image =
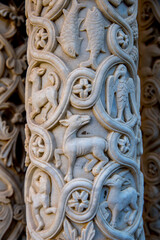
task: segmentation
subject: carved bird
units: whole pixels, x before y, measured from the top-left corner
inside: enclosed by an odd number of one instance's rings
[[[124,64],[120,64],[116,69],[114,73],[114,75],[109,76],[107,82],[106,94],[107,98],[107,102],[106,104],[108,113],[114,117],[118,116],[116,117],[120,121],[125,121],[123,120],[129,121],[133,117],[132,113],[138,116],[137,112],[137,107],[135,95],[135,86],[132,78],[127,77],[127,69]],[[116,105],[117,107],[114,106]]]

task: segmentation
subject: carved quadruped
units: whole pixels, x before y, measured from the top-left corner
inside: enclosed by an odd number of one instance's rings
[[[38,1],[28,0],[26,4],[27,28],[29,37],[27,54],[29,66],[27,71],[26,94],[27,125],[26,130],[27,137],[26,144],[27,155],[26,162],[28,166],[25,185],[25,197],[28,235],[28,239],[37,240],[42,239],[84,240],[109,239],[130,240],[134,239],[139,240],[145,239],[143,229],[142,213],[143,205],[143,177],[140,171],[140,157],[142,153],[142,140],[140,126],[141,122],[139,110],[140,106],[140,80],[137,74],[138,53],[137,46],[138,34],[136,18],[138,1],[134,0],[103,0],[89,1],[73,0],[69,1],[37,0]]]
[[[24,30],[25,26],[24,19],[24,0],[20,4],[15,1],[8,1],[6,4],[0,3],[0,239],[8,239],[12,240],[21,239],[25,237],[23,232],[25,228],[25,211],[23,195],[23,187],[25,167],[25,156],[24,143],[25,139],[24,128],[25,118],[24,95],[24,88],[25,72],[27,67],[26,56],[26,35]]]
[[[153,239],[158,240],[160,237],[159,225],[160,223],[160,213],[159,202],[160,198],[159,187],[160,180],[159,176],[160,168],[160,127],[159,123],[160,109],[160,76],[159,72],[160,52],[159,38],[160,34],[159,28],[160,20],[160,4],[158,0],[150,1],[140,0],[139,17],[139,22],[140,36],[139,40],[140,52],[140,61],[139,72],[141,79],[141,87],[142,91],[141,96],[141,110],[142,122],[143,144],[144,152],[142,156],[141,166],[144,176],[144,210],[143,214],[144,222],[144,227],[146,239]]]

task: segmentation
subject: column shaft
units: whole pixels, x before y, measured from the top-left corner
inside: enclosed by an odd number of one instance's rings
[[[137,13],[137,0],[98,0],[94,1],[72,0],[61,0],[31,1],[27,0],[26,5],[27,26],[29,39],[28,46],[28,61],[29,65],[26,84],[27,138],[28,145],[27,160],[28,168],[26,176],[25,193],[28,235],[28,239],[87,240],[109,239],[128,240],[135,239],[140,240],[144,239],[142,218],[143,200],[143,177],[140,171],[140,158],[142,151],[142,143],[140,127],[140,81],[137,75],[138,54],[137,45],[138,32],[136,19]]]
[[[18,1],[8,1],[4,4],[1,3],[6,1],[1,1],[0,4],[0,239],[5,240],[12,240],[23,239],[23,231],[25,227],[25,209],[23,195],[23,189],[25,166],[25,151],[24,147],[25,135],[24,131],[25,119],[24,94],[24,85],[25,71],[27,67],[26,58],[26,43],[25,24],[24,1],[19,4]]]
[[[160,22],[160,5],[159,1],[155,0],[151,1],[141,0],[140,2],[141,4],[139,10],[139,23],[140,37],[139,41],[140,51],[140,63],[139,72],[141,79],[141,87],[142,91],[141,98],[141,110],[142,122],[143,142],[144,152],[142,156],[142,160],[141,164],[144,177],[144,201],[144,227],[146,239],[160,239],[160,190],[159,186],[160,182],[160,72],[159,68],[160,64],[160,32],[159,28]]]

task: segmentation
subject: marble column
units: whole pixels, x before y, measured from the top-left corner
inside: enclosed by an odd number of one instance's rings
[[[144,177],[144,181],[145,185],[144,190],[144,227],[146,239],[151,239],[158,240],[160,237],[160,170],[160,67],[160,32],[159,28],[160,22],[160,2],[157,0],[140,0],[139,17],[139,23],[140,37],[139,41],[140,51],[140,63],[139,72],[141,79],[141,86],[142,90],[141,99],[142,132],[143,132],[144,154],[143,152],[141,164]]]
[[[140,171],[140,157],[142,153],[142,140],[140,126],[141,122],[139,110],[140,106],[140,80],[137,75],[138,53],[137,45],[138,31],[136,19],[138,0],[69,0],[26,0],[27,31],[29,37],[27,54],[29,67],[27,72],[26,89],[26,109],[27,113],[26,142],[27,155],[26,162],[28,166],[25,184],[25,196],[28,234],[28,240],[52,240],[103,240],[107,239],[130,240],[144,240],[142,215],[143,205],[143,177]]]
[[[5,240],[11,240],[24,239],[22,233],[25,227],[25,209],[23,197],[23,189],[25,166],[25,155],[24,144],[25,136],[24,131],[25,119],[24,96],[24,87],[25,71],[27,67],[26,56],[26,41],[25,24],[24,1],[19,2],[17,1],[7,1],[5,5],[1,3],[6,1],[1,1],[0,4],[0,239]]]

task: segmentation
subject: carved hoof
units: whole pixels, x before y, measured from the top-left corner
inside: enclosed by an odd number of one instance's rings
[[[61,161],[57,161],[55,165],[57,167],[55,168],[60,168],[61,164]]]
[[[30,114],[31,119],[34,119],[36,116],[37,115],[41,112],[39,111],[35,112],[37,111],[32,111]]]
[[[121,123],[125,123],[125,121],[120,118],[116,118],[115,120],[121,122]]]
[[[130,227],[133,223],[133,219],[129,219],[128,224]]]
[[[31,112],[30,115],[30,116],[32,120],[35,116],[35,113]]]
[[[67,183],[68,182],[72,180],[72,175],[70,174],[68,175],[66,175],[64,179]]]
[[[43,222],[39,222],[39,224],[36,230],[37,231],[41,231],[44,227],[44,223]]]
[[[110,225],[112,228],[116,228],[116,223],[115,222],[111,222]]]
[[[48,119],[46,117],[41,117],[42,122],[44,122]]]
[[[93,169],[87,165],[84,167],[84,171],[87,173],[88,173]]]
[[[99,167],[97,167],[95,166],[92,171],[92,172],[94,176],[98,175],[100,171]]]
[[[56,213],[56,211],[57,209],[53,207],[50,207],[46,209],[45,212],[47,214]]]

